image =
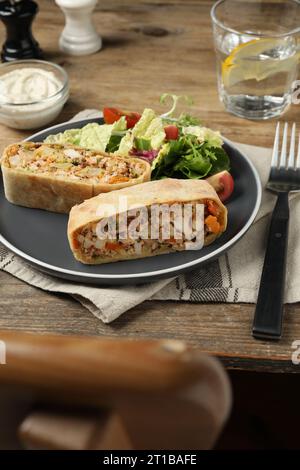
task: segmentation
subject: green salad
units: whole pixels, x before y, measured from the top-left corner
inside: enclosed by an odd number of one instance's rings
[[[203,126],[198,119],[187,114],[182,114],[176,117],[176,108],[179,100],[185,98],[166,94],[160,98],[163,105],[168,100],[172,100],[171,110],[159,116],[154,110],[147,108],[140,114],[136,112],[128,112],[115,108],[103,108],[104,124],[90,123],[80,129],[71,129],[59,134],[47,136],[46,143],[62,143],[71,144],[98,151],[113,153],[122,156],[132,156],[139,157],[150,162],[152,169],[152,179],[160,179],[168,177],[174,178],[195,179],[206,178],[222,171],[229,170],[230,166],[229,158],[223,147],[223,143],[220,133]]]

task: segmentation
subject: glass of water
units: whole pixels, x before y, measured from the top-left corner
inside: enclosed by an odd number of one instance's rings
[[[219,0],[213,7],[211,13],[217,61],[219,97],[227,110],[240,117],[251,119],[266,119],[281,115],[287,108],[292,101],[293,89],[298,73],[298,66],[300,62],[300,0]]]

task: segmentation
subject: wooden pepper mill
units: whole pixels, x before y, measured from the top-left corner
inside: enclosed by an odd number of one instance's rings
[[[0,1],[0,18],[6,27],[7,37],[2,49],[1,58],[3,62],[25,59],[31,59],[33,58],[40,59],[43,55],[38,43],[34,38],[31,31],[32,22],[38,11],[38,5],[32,0],[12,0],[8,1]]]

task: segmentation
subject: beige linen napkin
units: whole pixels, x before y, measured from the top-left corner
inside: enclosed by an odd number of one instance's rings
[[[101,287],[77,284],[66,281],[44,274],[33,268],[17,256],[8,251],[5,247],[0,246],[0,269],[5,271],[34,286],[52,292],[67,293],[71,295],[103,322],[108,323],[114,320],[126,311],[147,299],[172,300],[179,300],[195,302],[255,302],[263,261],[269,217],[265,217],[272,211],[275,201],[275,196],[264,190],[262,204],[255,222],[244,237],[227,253],[218,259],[203,267],[172,280],[163,280],[148,284],[136,286],[112,287]],[[290,236],[289,240],[286,301],[290,303],[300,301],[300,244],[299,240],[300,226],[300,199],[294,196],[290,203],[291,211]],[[261,178],[264,187],[268,176],[271,154],[269,149],[240,144],[236,144],[239,149],[245,153],[254,164]],[[86,110],[76,115],[73,120],[99,116],[99,112],[92,110]]]

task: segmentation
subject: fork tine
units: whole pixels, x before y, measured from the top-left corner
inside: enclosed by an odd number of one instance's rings
[[[286,122],[284,126],[283,138],[282,145],[280,160],[280,168],[285,168],[286,166],[287,148],[287,141],[288,127],[288,123]]]
[[[278,163],[279,147],[280,126],[280,122],[278,122],[276,128],[275,138],[274,141],[272,157],[271,166],[275,168],[278,167]]]
[[[299,171],[300,167],[300,132],[299,134],[298,149],[298,151],[296,163],[296,169],[298,169]]]
[[[290,148],[288,163],[288,169],[294,169],[295,163],[295,150],[296,132],[296,124],[294,123],[292,127],[291,135]]]

